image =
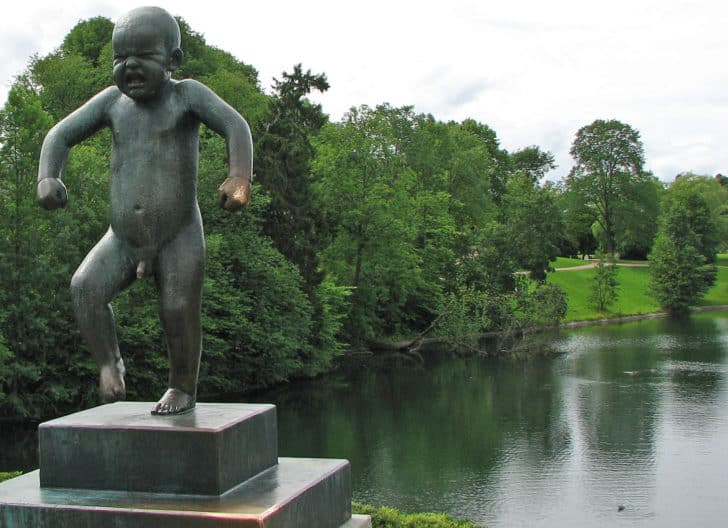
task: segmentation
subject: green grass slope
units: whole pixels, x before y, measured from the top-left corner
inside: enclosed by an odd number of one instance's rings
[[[662,311],[659,305],[649,292],[649,268],[619,267],[617,279],[619,283],[618,290],[618,299],[607,311],[601,312],[594,309],[589,301],[594,273],[594,269],[569,271],[565,270],[548,274],[548,281],[562,287],[568,296],[568,309],[565,322],[588,320],[654,313]],[[704,306],[728,305],[728,268],[719,267],[716,281],[699,305]]]

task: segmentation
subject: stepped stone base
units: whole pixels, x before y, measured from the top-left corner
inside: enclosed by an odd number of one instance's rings
[[[177,416],[154,416],[150,414],[153,402],[118,402],[86,410],[40,424],[39,431],[40,485],[45,487],[219,495],[277,463],[277,427],[275,406],[266,404],[199,404],[192,412]]]
[[[106,526],[119,528],[371,528],[369,516],[351,516],[350,466],[347,461],[326,459],[302,459],[280,458],[279,464],[220,496],[188,495],[50,488],[40,488],[38,470],[0,484],[0,526],[10,528],[94,528]]]
[[[151,403],[118,402],[77,413],[41,424],[39,428],[40,470],[0,483],[0,528],[321,528],[372,528],[369,516],[351,516],[351,487],[350,466],[347,460],[284,458],[277,457],[277,426],[274,406],[253,404],[199,404],[194,411],[180,416],[159,417],[150,415]]]

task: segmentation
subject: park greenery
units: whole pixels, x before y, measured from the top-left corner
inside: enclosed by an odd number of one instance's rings
[[[590,300],[594,308],[600,311],[604,311],[616,301],[618,296],[618,292],[617,288],[619,284],[617,278],[618,268],[616,265],[616,261],[613,256],[608,256],[602,253],[597,253],[597,260],[594,269],[591,288]]]
[[[596,302],[598,313],[624,313],[632,309],[681,311],[698,303],[715,279],[715,254],[728,245],[727,180],[685,173],[667,188],[645,169],[645,154],[638,131],[620,121],[597,120],[578,131],[571,150],[575,164],[565,181],[554,184],[543,179],[555,166],[553,155],[532,144],[511,153],[501,147],[495,130],[472,119],[444,122],[408,107],[354,105],[340,121],[332,121],[310,97],[329,88],[326,76],[295,64],[266,90],[260,85],[256,69],[208,43],[180,19],[185,60],[174,76],[199,79],[219,94],[249,120],[255,143],[255,178],[252,205],[234,216],[216,208],[216,190],[226,174],[225,141],[204,127],[201,133],[198,194],[206,231],[207,260],[203,307],[204,354],[199,389],[201,398],[244,393],[290,379],[324,374],[343,350],[365,347],[419,346],[423,337],[439,337],[460,350],[476,350],[479,334],[498,332],[517,334],[527,328],[552,325],[577,313],[594,314],[591,283],[606,285]],[[68,283],[74,270],[108,227],[109,132],[102,132],[72,150],[62,176],[71,193],[67,208],[51,214],[36,206],[35,184],[39,151],[46,132],[57,122],[111,82],[111,21],[101,17],[79,22],[50,55],[34,57],[12,85],[0,120],[0,417],[43,418],[96,404],[95,368],[73,321]],[[144,279],[114,301],[121,346],[127,368],[127,390],[131,399],[151,399],[164,390],[166,358],[151,281]],[[559,258],[592,256],[598,249],[612,257],[649,259],[650,268],[620,268],[617,282],[614,267],[601,266],[602,281],[592,280],[595,270],[551,273]],[[571,288],[585,276],[583,287]]]
[[[379,507],[357,503],[353,503],[352,507],[353,513],[359,514],[370,515],[372,520],[372,528],[475,528],[478,526],[468,520],[460,519],[456,519],[444,514],[438,513],[420,513],[408,514],[389,507]]]

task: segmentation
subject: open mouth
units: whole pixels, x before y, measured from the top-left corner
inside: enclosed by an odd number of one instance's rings
[[[136,89],[144,87],[144,79],[143,75],[136,73],[130,73],[126,75],[126,84],[129,89]]]

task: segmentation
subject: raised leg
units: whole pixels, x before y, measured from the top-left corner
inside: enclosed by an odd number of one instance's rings
[[[103,237],[85,258],[73,276],[71,283],[71,291],[74,312],[84,341],[89,349],[99,369],[99,388],[101,400],[105,403],[125,399],[124,368],[119,349],[115,329],[113,312],[109,303],[115,295],[130,285],[134,279],[134,263],[130,256],[110,228]]]
[[[152,414],[159,414],[163,415],[184,413],[194,408],[195,404],[202,343],[200,318],[205,252],[201,220],[199,216],[183,229],[174,240],[167,244],[160,253],[156,275],[160,294],[160,316],[168,349],[170,367],[169,388],[152,410]]]

